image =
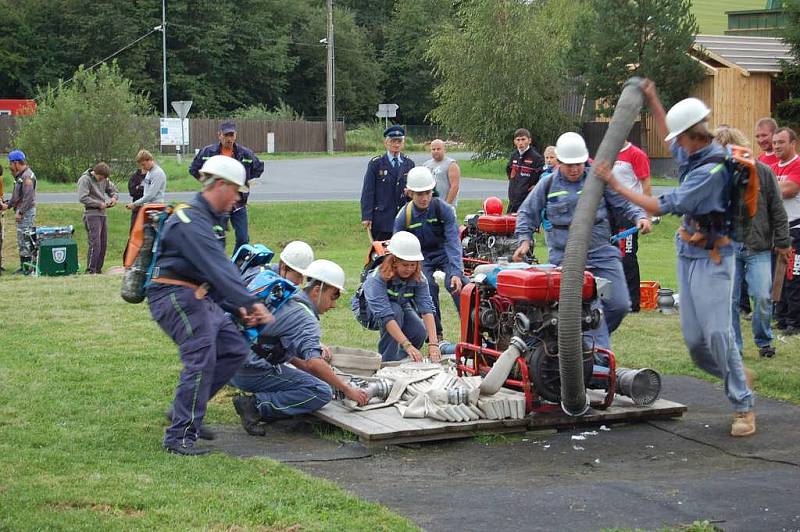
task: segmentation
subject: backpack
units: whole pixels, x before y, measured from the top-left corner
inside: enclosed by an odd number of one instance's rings
[[[369,315],[368,306],[364,292],[364,284],[368,276],[374,272],[382,263],[386,256],[385,249],[382,242],[375,242],[367,258],[367,262],[362,272],[359,285],[351,299],[351,309],[357,321],[364,327],[370,330],[379,330],[380,328],[378,321]]]
[[[750,227],[757,210],[758,199],[760,194],[760,181],[755,161],[749,148],[729,144],[729,155],[709,158],[705,162],[717,163],[710,171],[711,175],[723,169],[727,170],[728,176],[727,184],[729,194],[728,203],[725,213],[714,213],[692,217],[698,221],[702,233],[725,232],[734,240],[742,241]],[[709,243],[715,239],[709,239]]]
[[[158,204],[145,204],[138,212],[131,230],[124,258],[125,271],[121,288],[121,297],[127,302],[135,304],[144,300],[146,287],[152,275],[152,269],[157,255],[160,238],[161,230],[166,219],[177,209],[189,207],[183,204],[174,208],[170,205]]]

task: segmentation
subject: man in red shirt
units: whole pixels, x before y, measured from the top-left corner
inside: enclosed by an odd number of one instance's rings
[[[775,153],[773,147],[773,136],[778,126],[775,120],[769,117],[765,117],[758,120],[755,127],[755,137],[758,144],[762,151],[761,155],[759,155],[758,160],[770,167],[771,166],[778,163],[779,158]]]
[[[645,152],[636,146],[627,141],[619,153],[612,170],[615,178],[628,188],[651,197],[650,161]],[[622,262],[631,302],[631,312],[638,312],[640,308],[640,274],[637,256],[638,248],[638,234],[634,233],[618,242],[622,256]],[[623,231],[633,226],[629,221],[612,217],[612,231],[618,233]]]
[[[797,135],[792,129],[784,127],[776,130],[773,136],[773,144],[775,152],[780,160],[772,168],[777,178],[788,219],[790,235],[795,254],[793,262],[787,266],[792,275],[792,280],[785,280],[781,300],[776,307],[776,328],[783,330],[786,335],[800,334],[800,158],[797,154]]]

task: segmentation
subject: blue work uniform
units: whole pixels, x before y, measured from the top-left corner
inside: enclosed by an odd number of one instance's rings
[[[609,187],[605,187],[603,199],[596,212],[587,254],[586,269],[595,275],[611,282],[606,296],[601,302],[604,316],[598,328],[588,333],[600,347],[610,348],[610,336],[620,324],[630,308],[630,300],[619,249],[610,243],[611,230],[609,220],[609,209],[613,209],[616,214],[635,223],[640,219],[648,217],[643,210],[627,201]],[[563,259],[570,225],[588,174],[584,172],[578,181],[570,182],[557,171],[551,175],[542,179],[524,201],[518,212],[515,234],[520,242],[533,240],[532,233],[541,225],[544,229],[549,252],[549,262],[559,266]]]
[[[434,197],[426,210],[419,210],[413,202],[407,203],[396,216],[394,223],[394,232],[403,231],[411,232],[419,239],[424,257],[422,269],[429,285],[430,294],[434,305],[437,334],[442,335],[442,327],[438,285],[433,277],[434,271],[441,270],[445,275],[445,287],[449,290],[452,277],[459,277],[464,285],[469,281],[464,277],[462,249],[454,210],[440,198]],[[460,311],[460,293],[451,293],[456,309]]]
[[[715,263],[708,248],[693,245],[676,235],[677,269],[679,287],[681,328],[688,351],[695,364],[705,371],[722,379],[727,396],[737,412],[746,412],[752,408],[754,400],[753,392],[747,386],[742,358],[736,346],[731,318],[731,306],[735,268],[734,243],[719,247],[720,263]],[[673,140],[671,151],[679,167],[680,174],[679,187],[659,197],[659,211],[683,216],[682,228],[690,234],[694,232],[695,217],[715,213],[725,213],[729,202],[728,171],[720,159],[726,155],[724,148],[715,142],[690,155]]]
[[[146,289],[151,316],[178,346],[183,367],[175,393],[172,423],[165,431],[164,446],[192,447],[205,414],[207,401],[227,383],[244,361],[249,349],[237,327],[225,312],[237,313],[240,307],[249,308],[259,301],[249,294],[242,284],[238,270],[226,255],[224,245],[223,213],[216,213],[200,192],[188,205],[177,207],[173,215],[168,218],[161,231],[159,252],[153,272],[154,281]],[[160,283],[157,278],[180,281],[196,285],[208,284],[208,292],[205,296],[193,288]]]
[[[418,280],[412,279],[404,280],[397,276],[386,282],[380,274],[380,268],[376,268],[368,274],[363,286],[365,298],[367,303],[369,319],[379,323],[381,335],[378,345],[378,350],[384,361],[400,360],[408,356],[387,330],[386,326],[390,321],[395,320],[406,337],[417,350],[421,348],[427,337],[427,332],[421,315],[435,313],[430,295],[428,282],[424,279]]]
[[[377,241],[388,240],[392,235],[395,216],[408,200],[405,191],[408,172],[416,165],[411,159],[401,153],[392,158],[389,153],[370,159],[363,181],[361,197],[361,221],[371,221],[373,239]]]
[[[248,193],[241,193],[241,197],[229,214],[229,220],[234,229],[235,237],[235,249],[249,242],[248,220],[247,207]],[[249,185],[250,180],[259,178],[264,170],[264,164],[251,150],[234,142],[233,149],[233,157],[245,167],[245,184]],[[217,143],[206,146],[198,152],[190,166],[189,173],[197,179],[201,179],[199,172],[202,166],[210,157],[221,154],[221,144]],[[227,228],[227,218],[222,226]]]
[[[322,357],[320,318],[315,305],[304,292],[299,292],[283,304],[274,314],[275,320],[263,328],[259,336],[256,349],[251,351],[245,363],[230,382],[243,391],[255,393],[256,406],[265,421],[314,412],[324,406],[332,399],[332,391],[329,385],[310,373],[285,364],[295,358],[307,361]],[[262,349],[258,355],[259,345]]]

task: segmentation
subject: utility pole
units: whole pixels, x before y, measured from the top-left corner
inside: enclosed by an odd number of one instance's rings
[[[163,89],[163,117],[168,118],[167,82],[167,70],[166,25],[166,0],[162,0],[162,25],[161,23],[162,41]]]
[[[334,37],[333,14],[333,0],[327,0],[327,35],[326,39],[327,49],[327,65],[326,74],[327,96],[327,124],[326,147],[329,154],[334,153],[334,122],[335,118],[334,101],[334,92],[335,88],[334,77],[335,73],[334,68]]]

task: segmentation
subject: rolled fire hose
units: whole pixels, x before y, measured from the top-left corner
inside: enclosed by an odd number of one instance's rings
[[[569,228],[569,232],[562,265],[562,275],[559,304],[558,339],[561,391],[561,405],[564,412],[572,416],[581,416],[589,410],[589,404],[584,383],[583,369],[581,316],[582,312],[582,288],[589,242],[597,210],[603,195],[605,183],[594,176],[594,171],[591,167]],[[630,78],[625,84],[607,131],[595,156],[595,161],[607,161],[610,165],[614,162],[640,112],[643,101],[640,78]]]

